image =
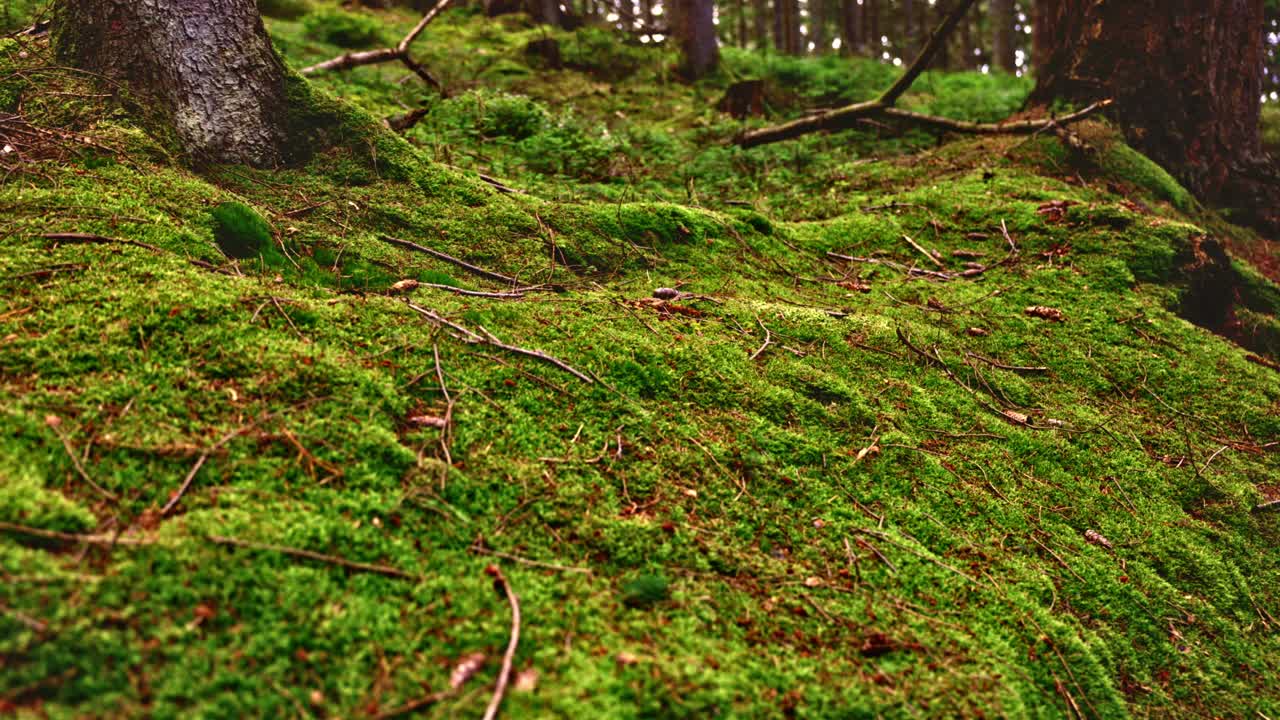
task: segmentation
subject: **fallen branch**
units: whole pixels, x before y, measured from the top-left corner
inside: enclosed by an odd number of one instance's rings
[[[155,537],[119,537],[117,533],[81,534],[60,532],[0,521],[0,531],[7,531],[44,539],[68,542],[80,542],[95,545],[150,545],[156,542]]]
[[[917,113],[891,107],[881,110],[884,115],[895,119],[928,126],[938,130],[958,133],[991,135],[1004,134],[1033,134],[1042,132],[1048,129],[1078,122],[1113,104],[1113,100],[1107,99],[1090,104],[1082,109],[1059,118],[1033,119],[995,123],[976,123]]]
[[[496,716],[504,695],[512,669],[513,659],[518,645],[521,626],[521,618],[518,598],[500,569],[495,565],[489,565],[484,572],[494,578],[494,589],[504,595],[510,605],[512,614],[512,623],[510,637],[497,680],[494,692],[482,720],[493,720]]]
[[[941,270],[945,270],[943,264],[930,252],[907,235],[902,235],[903,239],[914,249],[926,258],[929,262],[937,267]]]
[[[424,253],[462,268],[476,275],[515,286],[519,285],[519,281],[509,276],[477,266],[437,250],[409,241],[387,236],[380,236],[383,241],[418,252]]]
[[[900,78],[875,100],[855,104],[779,125],[746,132],[735,138],[734,143],[744,148],[748,148],[793,138],[817,131],[849,128],[860,119],[879,114],[890,108],[928,66],[937,52],[976,0],[961,0],[932,34],[925,46]]]
[[[829,251],[825,254],[828,258],[851,262],[882,265],[898,270],[910,276],[924,277],[942,280],[951,280],[958,276],[949,272],[928,270],[902,264],[893,261],[875,258],[851,256]]]
[[[254,542],[226,536],[211,535],[207,538],[215,544],[275,552],[289,556],[312,560],[342,567],[355,571],[381,575],[394,578],[410,580],[421,580],[420,576],[386,565],[365,563],[348,560],[341,557],[285,546]]]
[[[409,52],[410,46],[426,27],[448,6],[450,0],[440,0],[395,47],[366,51],[346,53],[335,58],[303,68],[299,71],[303,76],[331,70],[336,71],[345,70],[360,66],[391,61],[399,61],[429,84],[437,89],[442,95],[446,94],[442,84],[424,67],[412,59]]]
[[[1017,372],[1024,372],[1041,373],[1050,371],[1048,367],[1038,366],[1024,366],[1008,365],[976,353],[970,352],[965,352],[967,356],[985,363],[995,368],[1000,369]]]
[[[1253,512],[1270,511],[1276,511],[1280,512],[1280,499],[1275,499],[1255,505],[1252,509]]]
[[[445,327],[453,331],[458,339],[468,344],[478,344],[489,345],[513,353],[533,358],[552,365],[574,376],[588,384],[595,384],[594,379],[559,359],[541,351],[508,344],[503,342],[482,326],[478,327],[483,334],[476,333],[439,315],[433,311],[406,301],[407,306],[437,326]]]

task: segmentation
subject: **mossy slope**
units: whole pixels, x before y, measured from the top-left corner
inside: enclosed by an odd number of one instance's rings
[[[121,155],[95,149],[31,162],[0,186],[4,231],[0,278],[0,522],[122,539],[89,547],[7,531],[0,540],[0,701],[6,709],[57,716],[370,716],[446,687],[451,669],[472,652],[488,657],[477,676],[427,714],[479,717],[508,635],[508,610],[483,573],[491,550],[571,570],[501,560],[525,615],[507,717],[904,716],[1279,715],[1280,516],[1250,510],[1277,495],[1280,386],[1273,366],[1177,315],[1196,278],[1183,257],[1205,232],[1162,198],[1075,179],[1056,141],[957,141],[926,154],[843,166],[844,180],[816,203],[781,191],[772,217],[724,202],[712,210],[669,203],[685,179],[655,170],[651,192],[577,204],[500,193],[468,175],[430,162],[431,153],[375,132],[288,171],[184,170],[121,117],[90,107],[64,121]],[[506,288],[385,240],[405,239],[549,289],[514,299],[472,297],[421,287],[411,301],[470,329],[555,355],[595,380],[589,384],[536,359],[457,341],[388,291],[400,279],[494,291]],[[218,251],[210,210],[239,202],[266,218],[278,257],[232,263]],[[435,32],[442,38],[485,36],[509,68],[521,68],[524,30],[449,16]],[[222,536],[394,566],[419,578],[400,580],[216,542]],[[977,261],[991,268],[975,277],[936,283],[883,265],[839,262],[830,252],[933,269],[903,236],[935,250],[949,273]],[[1276,287],[1247,269],[1237,271],[1258,322],[1274,322]],[[389,102],[386,88],[361,74],[349,81],[368,110]],[[538,181],[590,196],[602,187],[561,175]],[[84,243],[43,237],[72,231],[146,244]],[[192,484],[170,515],[160,512],[198,463]],[[691,294],[666,304],[649,298],[661,286]],[[329,51],[281,43],[294,60]],[[1027,313],[1033,305],[1060,310],[1062,323]],[[697,90],[660,86],[690,105]],[[580,82],[577,70],[537,82]],[[449,152],[484,152],[462,139]],[[452,411],[448,435],[433,425]]]

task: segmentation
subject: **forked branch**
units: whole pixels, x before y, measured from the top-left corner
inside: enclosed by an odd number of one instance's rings
[[[339,71],[361,66],[392,61],[399,61],[430,85],[445,95],[444,87],[425,67],[413,60],[409,51],[410,46],[422,32],[449,4],[451,0],[439,0],[435,6],[425,14],[410,32],[394,47],[365,51],[346,53],[332,59],[303,68],[299,72],[305,76],[329,70]]]

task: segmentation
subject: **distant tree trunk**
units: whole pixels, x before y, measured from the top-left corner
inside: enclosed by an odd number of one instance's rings
[[[976,13],[978,8],[976,4],[961,22],[959,27],[960,63],[960,69],[972,69],[974,65],[973,60],[974,56],[973,23],[972,15]]]
[[[558,27],[562,25],[562,20],[559,0],[532,0],[530,10],[530,14],[539,22]]]
[[[788,0],[772,0],[773,20],[773,37],[775,50],[781,53],[787,53],[787,39],[785,22]]]
[[[808,25],[809,33],[808,38],[814,45],[814,54],[825,54],[829,49],[825,32],[825,15],[826,5],[824,0],[809,0],[808,6],[809,12],[809,20]]]
[[[284,68],[273,50],[253,0],[62,0],[54,4],[54,49],[61,61],[125,84],[134,98],[157,110],[173,130],[185,150],[198,162],[244,163],[265,168],[284,162],[286,101]]]
[[[865,6],[860,4],[855,0],[842,0],[841,13],[841,54],[846,56],[860,53],[863,40],[862,21],[862,11]]]
[[[794,55],[801,55],[805,53],[804,39],[801,30],[802,19],[800,13],[800,0],[788,0],[787,5],[788,52]]]
[[[991,0],[989,7],[992,38],[993,62],[996,67],[1012,73],[1017,70],[1015,55],[1014,39],[1015,27],[1015,17],[1014,0]]]
[[[879,57],[882,51],[881,31],[879,7],[879,0],[864,0],[864,30],[868,33],[866,45],[873,57]]]
[[[1093,0],[1050,0],[1041,17],[1038,81],[1030,102],[1046,104],[1057,99],[1080,103],[1113,97],[1112,116],[1121,124],[1130,142],[1176,176],[1202,199],[1232,205],[1252,217],[1241,218],[1273,230],[1280,229],[1280,190],[1261,150],[1259,131],[1261,80],[1263,64],[1263,0],[1129,0],[1125,2],[1097,2]]]
[[[745,49],[748,45],[748,28],[746,6],[747,0],[739,0],[736,4],[737,16],[737,46]]]
[[[681,72],[687,79],[696,80],[705,76],[716,68],[719,58],[717,34],[714,22],[714,0],[671,0],[666,4],[670,17],[672,35],[679,41],[683,57]]]
[[[769,41],[769,7],[768,0],[753,0],[753,20],[755,44],[757,49],[763,50],[768,47]]]
[[[915,53],[916,44],[915,11],[913,0],[902,0],[900,8],[903,29],[901,41],[898,46],[904,62],[909,62]]]

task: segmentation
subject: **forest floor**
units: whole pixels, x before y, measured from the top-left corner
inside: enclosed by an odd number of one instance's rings
[[[944,137],[881,123],[743,152],[727,143],[745,125],[713,107],[733,79],[766,77],[771,120],[874,95],[895,72],[869,60],[780,58],[726,50],[724,72],[694,87],[675,81],[671,56],[595,28],[563,33],[452,10],[427,29],[414,51],[451,92],[445,100],[398,65],[370,67],[290,83],[318,154],[294,169],[187,168],[170,145],[85,77],[56,67],[43,39],[0,40],[0,238],[0,712],[26,717],[387,717],[412,711],[435,717],[480,717],[489,701],[512,630],[510,605],[486,570],[499,568],[522,616],[504,717],[1121,717],[1125,715],[1280,718],[1280,288],[1266,278],[1274,246],[1198,207],[1180,186],[1097,121],[1078,128],[1090,149],[1077,154],[1055,137]],[[356,13],[275,0],[267,27],[294,69],[360,46],[393,43],[416,19],[403,11]],[[905,107],[989,122],[1019,110],[1028,80],[938,71],[919,80]],[[400,139],[377,121],[418,107],[426,116]],[[524,49],[546,36],[559,41],[561,70]],[[234,262],[219,247],[262,249]]]

